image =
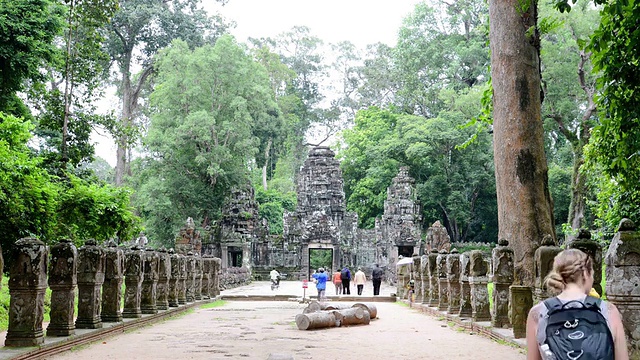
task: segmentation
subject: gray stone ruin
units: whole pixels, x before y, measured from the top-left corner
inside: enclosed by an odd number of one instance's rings
[[[194,300],[202,300],[202,292],[203,270],[203,259],[199,256],[195,256],[195,269],[194,292]]]
[[[158,260],[159,264],[158,269],[159,271],[158,276],[157,289],[156,306],[158,310],[169,310],[169,280],[171,276],[172,270],[171,258],[169,253],[163,248],[158,249]]]
[[[451,246],[450,238],[445,227],[443,227],[440,221],[436,221],[428,228],[426,238],[426,242],[427,250],[436,249],[437,251],[444,250],[448,252]]]
[[[196,279],[196,260],[193,253],[189,252],[186,257],[186,303],[195,302],[195,294],[194,287]]]
[[[428,267],[429,277],[430,293],[430,297],[428,303],[429,306],[437,307],[440,301],[439,280],[437,266],[437,262],[438,252],[436,249],[432,249],[428,255]]]
[[[106,248],[100,247],[94,239],[90,239],[78,250],[70,240],[62,240],[51,247],[51,260],[49,264],[47,245],[35,238],[22,238],[15,243],[9,288],[10,298],[9,325],[5,342],[6,347],[30,347],[44,344],[44,332],[42,326],[44,314],[44,299],[48,281],[51,291],[51,320],[47,329],[47,336],[73,336],[77,329],[101,329],[104,322],[122,322],[124,318],[141,318],[143,313],[152,314],[157,313],[159,308],[165,310],[169,308],[169,299],[174,307],[180,304],[179,283],[187,278],[184,257],[174,253],[161,250],[157,252],[151,249],[142,252],[136,244],[124,253],[113,241],[107,242]],[[204,298],[213,298],[219,294],[220,258],[203,258],[190,255],[189,262],[192,266],[190,286],[198,286],[188,291],[193,295],[202,294]],[[200,279],[207,279],[201,283],[196,282],[195,266],[198,262],[206,265],[206,273],[201,272]],[[126,287],[124,310],[120,311],[123,275]],[[74,323],[75,291],[78,287],[78,313]],[[176,271],[172,272],[171,261],[175,262]],[[168,285],[173,278],[173,287]]]
[[[439,294],[438,311],[447,311],[449,304],[449,296],[446,263],[448,254],[446,250],[442,249],[437,256],[436,260],[437,274],[438,276]]]
[[[431,289],[429,272],[429,268],[428,255],[422,255],[420,259],[420,264],[421,284],[422,294],[421,303],[427,306],[431,297]]]
[[[171,264],[171,275],[169,280],[168,297],[168,305],[171,307],[179,307],[178,297],[179,299],[180,281],[180,259],[181,255],[175,253],[174,249],[170,249],[168,252],[170,258]]]
[[[472,317],[473,311],[471,300],[471,287],[469,282],[470,272],[470,258],[469,253],[466,252],[459,255],[460,262],[460,310],[458,314],[461,318],[468,318]]]
[[[144,279],[144,252],[136,245],[135,245],[125,252],[126,263],[125,278],[125,301],[123,311],[123,318],[138,318],[142,317],[141,306],[141,299],[142,283]]]
[[[47,336],[69,336],[75,334],[75,316],[74,312],[75,306],[75,290],[77,286],[77,260],[78,254],[75,246],[69,239],[65,239],[50,248],[51,254],[51,259],[48,282],[52,291],[51,297],[50,321],[46,332]]]
[[[6,347],[18,347],[37,346],[44,343],[44,336],[42,325],[44,314],[44,300],[47,283],[48,251],[44,243],[34,238],[24,238],[17,241],[12,255],[13,259],[11,270],[12,275],[9,280],[10,305],[9,312],[9,324],[5,342]]]
[[[189,275],[187,270],[189,263],[186,255],[180,255],[179,258],[179,264],[178,262],[180,276],[178,282],[178,304],[182,305],[187,303],[187,291],[188,279]]]
[[[533,306],[532,290],[531,287],[518,285],[512,285],[510,288],[509,314],[514,336],[517,339],[522,338],[526,338],[526,323],[529,311]]]
[[[447,256],[446,261],[447,278],[449,298],[449,305],[446,311],[451,314],[458,314],[460,310],[461,295],[460,276],[460,255],[457,249],[452,249],[451,253]]]
[[[550,235],[546,235],[543,240],[542,245],[534,252],[534,273],[535,277],[534,281],[533,298],[534,303],[537,303],[551,297],[544,283],[547,276],[553,269],[553,263],[556,255],[562,251],[562,249],[556,245],[553,239]]]
[[[159,256],[157,252],[150,248],[147,248],[144,252],[144,269],[140,307],[142,314],[156,314],[158,310],[156,303],[157,295],[157,284],[159,277]]]
[[[593,274],[594,280],[593,287],[599,295],[603,294],[601,283],[602,277],[602,267],[603,259],[601,246],[595,241],[591,239],[591,233],[585,229],[580,229],[577,237],[567,245],[567,248],[571,248],[578,249],[589,255],[592,261],[594,270]]]
[[[115,241],[111,240],[106,244],[105,255],[105,278],[102,290],[102,301],[101,318],[102,322],[119,322],[123,320],[121,308],[122,296],[122,284],[124,279],[125,261],[124,251],[116,245]]]
[[[422,303],[422,288],[421,286],[422,282],[421,278],[420,263],[421,259],[420,256],[413,256],[412,258],[413,262],[412,267],[412,278],[414,281],[414,288],[415,302]]]
[[[489,300],[487,284],[488,284],[487,270],[487,265],[480,250],[474,250],[469,253],[470,261],[470,272],[469,281],[471,289],[472,319],[477,322],[482,321],[490,321],[491,319],[489,304]]]
[[[514,280],[514,253],[512,249],[508,247],[508,241],[504,239],[500,239],[497,246],[492,251],[492,276],[493,290],[492,323],[494,327],[510,327],[509,312],[509,288],[512,284]]]
[[[607,300],[613,303],[620,312],[630,351],[630,359],[640,359],[640,239],[640,233],[633,222],[627,218],[620,221],[617,231],[605,255],[605,262],[606,290]]]
[[[102,322],[100,314],[101,304],[101,289],[105,279],[105,252],[97,243],[94,239],[89,239],[85,243],[78,251],[78,316],[75,324],[77,329],[95,329],[102,328]]]

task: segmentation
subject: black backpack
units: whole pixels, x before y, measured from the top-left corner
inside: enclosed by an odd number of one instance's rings
[[[601,300],[587,295],[584,302],[574,300],[564,304],[556,297],[545,300],[544,303],[548,310],[548,322],[545,331],[546,338],[545,342],[558,360],[614,360],[614,344],[612,335],[605,318],[600,310]],[[576,303],[580,306],[573,307]]]
[[[341,272],[341,280],[350,280],[350,274],[348,269],[343,269]]]

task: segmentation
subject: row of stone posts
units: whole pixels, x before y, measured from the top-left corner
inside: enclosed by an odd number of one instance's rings
[[[562,251],[550,237],[546,237],[534,255],[535,278],[533,287],[514,285],[514,254],[506,240],[501,240],[493,250],[490,259],[484,259],[481,251],[476,250],[460,254],[455,248],[450,252],[433,250],[427,255],[413,257],[411,267],[411,272],[398,268],[399,285],[408,283],[412,278],[414,285],[415,302],[447,313],[478,322],[491,321],[492,326],[503,328],[512,327],[516,339],[526,337],[526,321],[528,313],[533,305],[551,296],[544,287],[544,280],[552,269],[555,256]],[[606,298],[618,308],[622,316],[631,354],[640,355],[640,233],[633,222],[623,218],[604,258],[606,278]],[[589,231],[583,230],[566,247],[579,249],[589,255],[593,262],[594,289],[602,296],[603,291],[601,287],[603,258],[601,246],[592,239]],[[487,283],[493,283],[492,305],[490,306]],[[405,294],[398,288],[399,297]]]
[[[537,286],[534,291],[528,287],[512,285],[514,278],[513,250],[509,248],[507,240],[501,240],[493,250],[491,258],[485,259],[482,252],[478,250],[462,253],[453,248],[449,254],[446,250],[433,250],[427,255],[413,257],[412,272],[414,283],[415,302],[420,303],[424,306],[434,307],[443,312],[478,322],[491,322],[492,326],[502,328],[513,327],[516,337],[525,337],[526,318],[533,301],[533,293],[543,294]],[[550,246],[549,249],[541,248],[536,254],[536,262],[547,273],[550,269],[547,265],[552,264],[553,258],[560,248]],[[492,303],[490,308],[488,286],[489,281],[493,283]],[[544,279],[546,273],[538,274]]]
[[[220,259],[206,256],[201,257],[192,253],[185,255],[178,254],[171,250],[134,247],[124,250],[111,241],[104,247],[98,246],[95,240],[87,240],[84,246],[77,249],[69,240],[64,240],[48,249],[40,240],[33,238],[24,238],[17,241],[9,283],[10,302],[9,323],[5,346],[23,347],[40,345],[45,341],[42,326],[44,311],[44,298],[47,285],[52,289],[51,299],[50,322],[46,331],[46,336],[69,336],[74,334],[76,329],[100,329],[103,322],[119,322],[126,318],[140,318],[144,314],[156,314],[160,311],[198,300],[214,298],[219,294]],[[78,315],[74,318],[76,286],[78,293]],[[121,309],[123,280],[125,285],[123,310]]]

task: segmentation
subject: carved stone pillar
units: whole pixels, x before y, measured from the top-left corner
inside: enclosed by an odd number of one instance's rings
[[[540,302],[550,297],[551,296],[546,289],[544,282],[547,276],[553,268],[553,263],[556,255],[562,251],[562,249],[555,245],[554,239],[550,236],[545,236],[541,246],[537,248],[534,254],[534,272],[535,276],[533,294],[534,303]]]
[[[439,294],[438,311],[447,311],[449,304],[449,297],[447,277],[446,268],[446,263],[448,252],[444,249],[439,252],[436,259],[437,266],[437,270],[439,289]]]
[[[156,303],[157,295],[157,286],[159,275],[159,255],[153,248],[146,248],[144,254],[145,259],[144,268],[144,278],[142,284],[142,290],[140,307],[142,314],[156,314],[158,311]]]
[[[428,256],[428,269],[429,273],[430,293],[430,297],[428,303],[429,307],[438,307],[440,297],[439,293],[439,279],[437,269],[437,264],[438,250],[432,249]]]
[[[449,297],[449,305],[446,312],[453,314],[458,314],[460,310],[461,287],[460,286],[460,255],[457,249],[453,248],[447,257],[446,262],[446,268]]]
[[[35,238],[24,238],[17,241],[12,256],[13,260],[8,284],[10,297],[9,320],[8,329],[4,346],[11,347],[21,347],[36,346],[44,343],[44,335],[42,325],[44,314],[44,300],[47,283],[48,252],[44,243]]]
[[[171,307],[178,307],[179,305],[178,299],[179,289],[180,268],[179,257],[181,256],[175,253],[174,249],[170,249],[168,253],[170,258],[171,266],[171,275],[169,280],[168,299],[168,305]]]
[[[428,305],[431,294],[428,259],[428,255],[422,255],[420,262],[421,283],[422,293],[423,291],[422,300],[422,304]]]
[[[504,239],[500,239],[497,247],[492,250],[492,265],[493,271],[492,278],[493,286],[492,325],[495,327],[510,327],[509,312],[509,288],[512,284],[514,280],[514,263],[513,258],[514,254],[512,249],[508,247],[508,241]]]
[[[468,318],[472,317],[473,311],[471,300],[471,289],[469,281],[470,271],[470,258],[469,253],[466,252],[459,255],[460,262],[460,310],[458,314],[461,318]]]
[[[482,252],[478,250],[474,250],[469,253],[470,259],[470,272],[469,281],[471,289],[472,319],[477,322],[482,321],[490,321],[491,319],[489,304],[487,268],[487,264],[483,258]]]
[[[221,266],[221,259],[219,258],[214,258],[213,275],[212,275],[214,280],[213,285],[213,289],[212,289],[214,296],[219,296],[220,294],[220,288]]]
[[[203,255],[202,258],[203,269],[202,274],[202,282],[201,293],[203,299],[210,299],[211,280],[212,264],[213,258],[209,255]]]
[[[101,290],[105,277],[105,253],[103,249],[99,247],[94,239],[89,239],[85,243],[78,251],[78,316],[76,320],[76,328],[81,329],[97,329],[102,328],[102,323],[100,315],[101,303]]]
[[[195,256],[194,254],[195,266],[194,289],[194,300],[202,300],[202,291],[203,269],[203,260],[201,256],[196,254]]]
[[[178,301],[180,305],[186,304],[187,302],[186,298],[187,284],[188,275],[187,268],[188,262],[187,257],[183,255],[179,255],[179,269],[178,292]]]
[[[125,302],[122,316],[125,318],[142,318],[141,305],[142,284],[144,277],[144,253],[137,245],[125,252],[126,263],[125,278]]]
[[[414,290],[415,298],[414,302],[418,303],[422,303],[422,289],[421,285],[422,281],[421,278],[420,263],[421,259],[420,256],[413,256],[412,259],[413,263],[412,270],[412,277],[414,281]]]
[[[75,334],[75,291],[77,284],[77,250],[74,244],[68,239],[63,239],[57,244],[51,247],[51,261],[49,271],[49,286],[52,291],[51,295],[50,322],[47,328],[46,336],[69,336]]]
[[[526,286],[512,285],[510,288],[510,318],[513,329],[514,336],[516,339],[521,338],[526,338],[526,323],[529,312],[533,305],[532,292],[531,288]]]
[[[124,251],[120,248],[118,248],[115,242],[112,240],[107,243],[105,251],[105,280],[102,289],[102,305],[101,318],[102,322],[119,322],[123,319],[121,310],[122,296],[122,284],[124,279],[125,261]]]
[[[169,295],[169,280],[171,276],[171,261],[170,256],[166,249],[162,248],[158,250],[159,262],[159,267],[158,265],[159,272],[157,286],[157,292],[156,305],[158,310],[167,310],[169,307],[168,297]]]
[[[603,295],[601,283],[602,279],[602,265],[603,261],[602,250],[599,244],[595,241],[591,239],[591,233],[585,229],[581,229],[578,234],[577,238],[568,244],[566,248],[574,248],[582,251],[591,257],[594,271],[593,274],[594,280],[593,287],[599,295]]]
[[[605,256],[606,295],[608,300],[615,304],[620,312],[630,351],[630,359],[640,359],[640,239],[640,233],[633,222],[628,219],[623,219],[620,223]]]
[[[196,260],[194,255],[191,251],[187,254],[186,261],[187,278],[186,281],[186,299],[187,303],[195,301],[195,295],[196,273]]]

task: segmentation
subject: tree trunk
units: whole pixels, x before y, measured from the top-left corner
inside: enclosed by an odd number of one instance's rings
[[[270,137],[264,152],[265,160],[262,170],[262,179],[263,187],[264,191],[267,191],[267,171],[269,160],[270,149],[272,145],[272,140]]]
[[[303,314],[298,314],[295,319],[296,324],[299,330],[308,330],[321,328],[336,327],[338,324],[333,314],[329,312],[315,312],[311,313]]]
[[[129,66],[125,66],[121,69],[122,75],[121,83],[122,101],[122,109],[120,123],[121,129],[117,133],[116,139],[117,145],[115,175],[115,182],[116,186],[122,185],[124,177],[127,171],[127,163],[128,143],[129,141],[126,129],[130,128],[132,112],[131,101],[131,93],[132,93],[129,69]]]
[[[370,323],[370,317],[369,312],[360,307],[351,308],[331,311],[336,320],[339,326],[358,325],[365,325]]]
[[[357,303],[352,306],[353,307],[360,307],[362,308],[369,313],[370,317],[370,319],[375,319],[377,316],[377,309],[374,303]]]
[[[585,197],[586,191],[586,180],[584,176],[580,171],[580,167],[584,163],[584,159],[582,155],[582,151],[574,154],[573,168],[571,190],[571,199],[568,217],[568,221],[575,233],[584,225],[584,216],[586,205],[586,201]],[[566,241],[568,243],[574,240],[576,236],[573,234],[568,234]]]
[[[490,0],[490,39],[494,113],[494,155],[499,228],[499,238],[506,238],[514,249],[515,261],[515,283],[532,287],[534,278],[533,255],[545,235],[555,236],[552,203],[548,187],[548,170],[544,151],[541,112],[539,49],[540,39],[537,27],[537,2],[533,0]]]

